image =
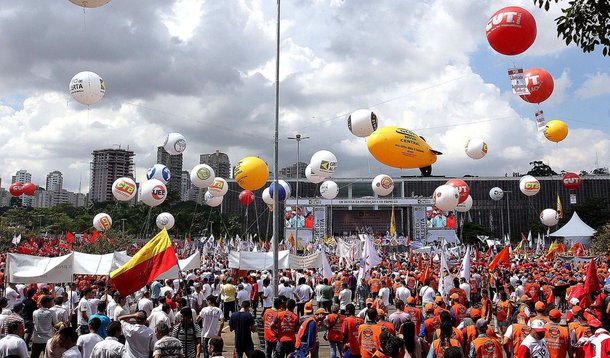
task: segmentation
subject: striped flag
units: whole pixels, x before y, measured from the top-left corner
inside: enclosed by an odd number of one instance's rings
[[[178,263],[177,257],[171,241],[165,228],[143,247],[125,264],[110,273],[110,280],[124,297],[138,290],[154,280],[160,275],[168,270]]]

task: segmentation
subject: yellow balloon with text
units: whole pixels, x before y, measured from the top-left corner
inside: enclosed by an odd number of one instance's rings
[[[378,161],[392,167],[404,169],[427,167],[435,163],[440,152],[433,150],[423,138],[409,130],[393,126],[389,126],[375,130],[369,137],[367,143],[369,151]]]
[[[559,142],[563,140],[567,137],[569,131],[568,127],[566,123],[560,120],[550,120],[546,125],[544,132],[545,137],[549,140],[553,142]]]
[[[257,157],[247,157],[240,160],[236,166],[234,172],[234,178],[241,188],[253,191],[262,188],[267,182],[269,174],[269,170],[267,164],[261,159]]]

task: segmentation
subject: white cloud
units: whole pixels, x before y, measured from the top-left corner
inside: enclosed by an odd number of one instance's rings
[[[575,95],[579,98],[585,99],[610,93],[610,76],[606,73],[597,73],[597,74],[588,76],[580,88],[576,90]]]

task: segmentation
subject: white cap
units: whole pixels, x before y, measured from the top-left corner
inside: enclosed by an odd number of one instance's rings
[[[570,299],[569,303],[574,306],[575,306],[579,305],[580,301],[578,298],[574,297]]]

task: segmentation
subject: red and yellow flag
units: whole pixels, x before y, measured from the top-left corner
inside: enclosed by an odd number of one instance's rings
[[[505,248],[498,253],[490,264],[489,266],[489,270],[491,271],[498,267],[501,264],[506,263],[510,263],[509,245],[505,247]]]
[[[110,273],[111,282],[119,291],[124,296],[128,295],[135,292],[146,285],[178,263],[172,243],[165,228],[159,233],[143,247],[125,264]]]

